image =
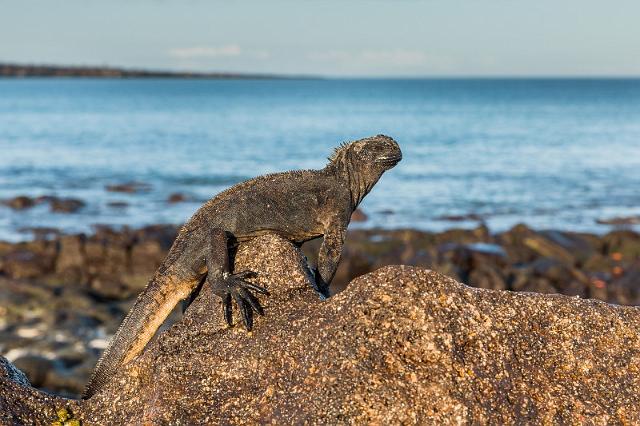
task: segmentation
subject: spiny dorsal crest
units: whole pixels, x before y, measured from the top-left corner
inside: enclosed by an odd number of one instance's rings
[[[348,148],[351,143],[352,142],[342,142],[339,146],[334,149],[334,151],[330,157],[328,157],[328,160],[334,164],[344,157]]]
[[[335,147],[333,154],[328,158],[331,163],[336,164],[343,161],[346,157],[348,152],[355,154],[359,153],[366,145],[370,138],[348,142],[344,142],[339,145],[336,149]]]

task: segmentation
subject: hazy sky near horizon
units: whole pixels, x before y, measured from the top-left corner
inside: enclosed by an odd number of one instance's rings
[[[142,68],[344,76],[640,76],[640,2],[629,0],[539,0],[532,2],[501,0],[230,0],[226,1],[174,0],[68,0],[61,2],[42,0],[0,0],[0,62],[39,63],[73,65],[104,65]]]

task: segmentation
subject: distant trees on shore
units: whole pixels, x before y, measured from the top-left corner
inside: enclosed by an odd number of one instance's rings
[[[164,71],[133,69],[111,68],[113,67],[75,66],[31,65],[4,63],[0,63],[0,77],[80,77],[103,78],[207,78],[234,79],[277,78],[276,76],[253,74],[227,73],[222,72],[204,73],[172,71]]]

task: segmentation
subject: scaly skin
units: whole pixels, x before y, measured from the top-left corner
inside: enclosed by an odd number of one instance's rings
[[[232,274],[229,265],[229,250],[241,242],[268,233],[275,233],[297,244],[324,236],[318,258],[317,284],[319,290],[326,291],[337,269],[347,228],[352,213],[385,171],[395,166],[403,158],[398,144],[390,137],[379,135],[345,144],[337,148],[324,169],[316,170],[292,171],[261,176],[236,185],[219,194],[204,204],[182,228],[164,261],[147,286],[141,293],[99,361],[85,390],[83,398],[89,398],[104,386],[123,365],[138,356],[179,301],[188,298],[206,279],[214,293],[222,297],[226,321],[231,325],[232,299],[240,310],[247,330],[252,328],[254,311],[262,315],[262,309],[258,300],[250,291],[267,294],[266,290],[244,280],[251,272]]]

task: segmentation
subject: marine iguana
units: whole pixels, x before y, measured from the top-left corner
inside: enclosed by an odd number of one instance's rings
[[[123,365],[138,356],[179,301],[187,298],[206,281],[214,294],[222,297],[225,321],[232,326],[232,300],[242,314],[244,324],[249,331],[252,327],[254,311],[262,316],[263,310],[259,301],[252,292],[269,295],[267,290],[245,280],[253,274],[250,270],[232,274],[228,253],[239,243],[267,233],[275,233],[297,244],[324,236],[318,256],[316,276],[318,290],[325,292],[337,269],[347,228],[352,213],[385,171],[395,166],[403,157],[397,142],[388,136],[380,135],[344,144],[336,148],[326,167],[320,170],[292,171],[261,176],[238,184],[222,192],[204,204],[181,229],[167,256],[153,277],[139,296],[100,359],[86,387],[83,398],[89,398],[105,385]]]

